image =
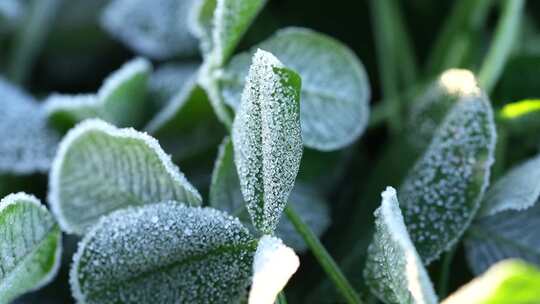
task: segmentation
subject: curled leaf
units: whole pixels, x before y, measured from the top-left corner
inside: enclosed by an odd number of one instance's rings
[[[238,171],[242,192],[247,205],[247,209],[256,228],[263,233],[270,234],[275,230],[292,188],[298,171],[302,154],[302,141],[300,127],[299,99],[301,82],[300,77],[294,72],[288,69],[271,54],[260,50],[255,53],[242,98],[242,103],[235,118],[232,133],[235,155],[235,161]]]
[[[10,194],[0,201],[0,303],[7,303],[24,293],[35,290],[48,283],[55,277],[60,265],[61,251],[61,233],[60,229],[52,216],[36,197],[24,193]]]
[[[102,216],[116,210],[131,206],[157,203],[168,200],[174,200],[191,205],[200,205],[202,200],[200,195],[163,151],[155,139],[132,129],[119,129],[100,120],[88,120],[74,127],[63,139],[50,174],[49,199],[52,210],[57,217],[63,230],[70,233],[82,234]]]
[[[189,207],[173,201],[117,211],[105,217],[86,234],[75,254],[70,276],[73,295],[80,303],[229,303],[236,303],[244,294],[250,282],[251,269],[256,243],[238,220],[217,210],[207,208]]]

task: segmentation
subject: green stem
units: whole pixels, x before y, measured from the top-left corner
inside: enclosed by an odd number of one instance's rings
[[[519,24],[522,18],[525,4],[525,0],[506,0],[501,2],[502,8],[502,12],[496,28],[495,35],[492,45],[482,65],[479,75],[479,81],[483,88],[489,93],[492,91],[502,73],[516,39],[518,32]]]
[[[313,232],[303,221],[290,205],[285,209],[285,213],[297,231],[302,237],[309,247],[317,260],[337,288],[345,299],[347,303],[354,304],[360,304],[362,303],[357,292],[354,289],[342,272],[339,267]]]
[[[448,295],[449,285],[450,269],[452,262],[454,255],[455,257],[456,247],[458,246],[455,246],[447,252],[445,254],[443,258],[441,271],[440,273],[438,285],[438,295],[440,299],[444,299]]]
[[[276,300],[276,304],[287,304],[287,300],[284,292],[282,290],[278,295],[277,299]]]
[[[17,34],[14,44],[11,50],[10,59],[7,73],[9,79],[16,83],[21,84],[25,82],[49,31],[50,30],[59,5],[61,0],[35,0],[30,3],[29,13],[25,23]]]

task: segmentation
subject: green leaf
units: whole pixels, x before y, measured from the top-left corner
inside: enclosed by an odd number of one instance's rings
[[[433,303],[437,303],[437,298],[434,292],[433,287],[428,275],[407,231],[399,205],[395,189],[389,186],[382,194],[382,204],[375,212],[375,231],[373,240],[368,249],[368,255],[364,272],[364,277],[371,290],[378,298],[387,303]]]
[[[254,258],[253,267],[253,276],[251,289],[249,295],[249,304],[274,304],[277,297],[293,274],[296,272],[300,264],[299,258],[292,249],[284,245],[280,239],[272,236],[264,235],[259,241]]]
[[[15,86],[0,77],[0,115],[2,118],[0,120],[0,173],[6,174],[25,175],[37,172],[45,172],[49,169],[59,140],[59,136],[47,126],[47,122],[45,114],[42,107],[30,96],[25,93]]]
[[[506,258],[519,258],[540,266],[540,236],[537,232],[540,228],[540,206],[538,202],[540,194],[540,155],[514,168],[494,184],[487,192],[477,219],[468,231],[465,241],[466,254],[470,267],[476,275],[482,273],[492,265]]]
[[[245,292],[250,283],[252,261],[256,243],[238,220],[222,212],[208,208],[189,207],[173,202],[166,202],[134,208],[120,210],[104,218],[88,232],[82,241],[74,258],[70,278],[73,294],[79,303],[235,303]]]
[[[493,163],[496,137],[494,120],[490,102],[483,93],[464,96],[457,101],[437,129],[431,142],[426,151],[409,172],[399,191],[404,216],[409,232],[422,259],[427,264],[438,258],[441,253],[451,248],[460,238],[475,216],[489,182],[490,167]]]
[[[149,75],[151,71],[151,63],[145,59],[141,58],[136,58],[123,65],[121,68],[110,75],[105,79],[97,94],[68,95],[56,94],[51,95],[46,101],[45,108],[51,123],[60,130],[65,131],[74,126],[76,123],[88,118],[100,118],[120,126],[138,126],[142,124],[145,118],[147,85]]]
[[[146,125],[145,130],[158,139],[165,149],[167,151],[172,154],[174,160],[179,161],[202,152],[214,149],[218,145],[224,134],[223,126],[217,121],[212,108],[204,91],[196,83],[193,79],[189,79],[179,92],[178,91],[167,105]]]
[[[224,65],[233,53],[237,45],[255,18],[265,5],[268,0],[217,0],[216,7],[213,14],[212,43],[212,49],[210,55],[211,66],[220,67]],[[208,10],[206,9],[203,16],[208,16],[207,14]],[[199,20],[208,20],[207,17]],[[204,25],[208,21],[203,21]],[[208,7],[212,6],[211,2]]]
[[[205,54],[210,53],[212,49],[212,36],[213,24],[214,12],[216,8],[217,4],[217,0],[201,0],[195,2],[190,13],[188,25],[193,35],[197,37],[200,41],[200,47],[204,55]]]
[[[9,195],[0,201],[0,303],[7,303],[24,293],[37,289],[47,284],[55,277],[60,265],[61,249],[61,231],[54,219],[38,199],[33,196],[22,193]]]
[[[161,109],[168,105],[169,102],[171,102],[175,95],[182,91],[187,84],[196,74],[200,64],[196,62],[189,62],[187,63],[167,63],[160,66],[153,72],[149,80],[148,86],[149,94],[155,109]]]
[[[255,47],[251,51],[235,56],[220,77],[220,82],[225,102],[234,108],[238,107],[242,90],[249,66],[251,56],[259,48],[271,52],[287,66],[299,73],[303,80],[302,91],[301,115],[302,133],[304,140],[304,144],[308,147],[326,151],[338,149],[350,144],[362,134],[368,122],[370,90],[368,80],[363,66],[353,52],[343,44],[328,36],[304,28],[289,28],[279,31],[265,41]]]
[[[88,120],[74,127],[63,139],[51,170],[49,184],[49,200],[52,210],[58,219],[63,230],[69,233],[82,234],[102,216],[115,210],[133,206],[157,203],[168,200],[174,200],[191,205],[200,205],[202,200],[200,195],[163,151],[156,140],[149,136],[131,129],[119,129],[100,120]]]
[[[247,209],[256,228],[264,234],[272,234],[278,223],[287,201],[289,194],[293,187],[299,167],[302,154],[302,140],[300,126],[300,107],[299,102],[300,96],[301,78],[293,71],[288,69],[271,54],[265,51],[260,50],[255,53],[242,97],[242,102],[235,118],[232,131],[232,137],[235,153],[235,163],[237,167],[242,192],[247,205]]]
[[[144,0],[116,0],[110,2],[102,14],[101,23],[102,27],[114,37],[122,42],[136,52],[155,59],[167,59],[177,56],[187,57],[197,54],[197,42],[188,29],[188,19],[189,13],[196,0],[155,0],[150,3]]]
[[[507,260],[497,264],[491,268],[484,274],[462,287],[456,292],[447,298],[442,304],[459,304],[464,303],[487,304],[500,304],[509,303],[520,304],[537,303],[540,299],[540,270],[528,264],[515,260]]]

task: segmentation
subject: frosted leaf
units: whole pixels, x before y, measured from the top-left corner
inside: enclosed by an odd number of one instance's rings
[[[450,69],[441,74],[436,81],[428,85],[412,105],[407,122],[407,142],[422,152],[429,144],[437,128],[443,120],[447,113],[460,98],[470,96],[478,96],[482,94],[478,83],[473,73],[467,70],[459,69]]]
[[[149,136],[131,129],[119,129],[100,120],[87,120],[70,130],[61,143],[50,174],[49,183],[49,203],[63,230],[69,233],[82,234],[102,216],[110,213],[115,210],[133,206],[156,203],[167,200],[174,200],[191,205],[200,205],[202,200],[200,195],[163,151],[156,140]]]
[[[194,76],[200,64],[194,62],[188,63],[170,63],[162,65],[152,73],[148,85],[149,93],[155,108],[160,109],[167,105],[175,95],[182,91],[187,84]]]
[[[271,234],[275,230],[294,184],[299,167],[302,154],[302,140],[300,128],[299,102],[301,81],[299,75],[285,67],[271,54],[265,51],[260,50],[255,53],[242,98],[242,103],[235,118],[232,131],[232,137],[235,153],[235,163],[237,167],[242,193],[247,204],[247,209],[256,228],[264,234]]]
[[[253,276],[251,290],[250,289],[248,304],[273,304],[278,294],[285,286],[290,278],[297,270],[300,264],[299,258],[292,249],[284,245],[282,241],[275,237],[264,235],[259,241],[254,258],[253,267]]]
[[[438,303],[432,284],[421,260],[407,231],[400,209],[395,189],[389,186],[382,194],[382,204],[375,212],[375,231],[373,239],[368,249],[368,254],[364,273],[364,277],[371,290],[378,298],[387,303],[394,303],[407,304],[412,303],[433,304]]]
[[[268,39],[255,47],[251,51],[237,55],[225,69],[220,82],[225,102],[234,108],[238,107],[242,90],[249,66],[251,54],[258,48],[266,50],[274,54],[285,65],[298,72],[302,79],[301,104],[301,121],[304,144],[308,147],[324,151],[335,150],[348,145],[358,138],[364,131],[368,121],[370,92],[368,80],[363,66],[353,52],[343,44],[330,37],[311,30],[300,28],[288,28],[279,31]]]
[[[501,260],[509,258],[519,258],[540,266],[540,236],[537,232],[540,228],[540,204],[537,203],[540,196],[540,155],[517,166],[495,183],[487,192],[478,216],[469,229],[465,241],[466,255],[470,266],[474,273],[479,274],[483,272],[492,265]]]
[[[7,303],[24,293],[37,289],[50,282],[56,275],[60,264],[61,250],[61,233],[60,229],[52,216],[36,197],[24,193],[10,194],[0,201],[0,303]]]
[[[214,149],[219,143],[223,136],[224,132],[222,125],[216,119],[212,108],[205,93],[196,83],[195,79],[190,79],[179,92],[178,91],[167,105],[146,125],[145,130],[157,138],[164,148],[173,155],[174,160],[181,160],[199,153],[210,149]]]
[[[0,119],[0,172],[6,174],[29,174],[37,172],[46,172],[49,168],[59,140],[59,136],[47,126],[47,122],[45,114],[42,107],[30,96],[0,77],[0,115],[3,119]]]
[[[524,210],[533,206],[538,200],[540,196],[540,155],[514,168],[491,187],[487,193],[478,216],[490,216],[506,210]]]
[[[217,0],[213,16],[212,41],[211,61],[213,66],[221,67],[229,58],[233,53],[237,45],[255,18],[265,5],[268,0]],[[201,20],[208,20],[206,16]],[[203,21],[203,24],[208,21]]]
[[[454,304],[471,303],[480,304],[513,303],[537,303],[540,298],[540,270],[532,266],[517,260],[507,260],[497,264],[491,268],[481,276],[474,279],[470,282],[459,289],[442,302],[442,304]]]
[[[78,303],[235,303],[245,292],[250,283],[251,269],[256,243],[238,220],[222,212],[208,208],[189,207],[173,202],[166,202],[121,210],[103,218],[84,237],[74,258],[70,276],[72,292]]]
[[[146,103],[147,83],[149,75],[151,71],[151,64],[148,60],[141,58],[137,58],[124,64],[121,68],[110,75],[105,79],[97,94],[68,95],[60,94],[53,94],[46,100],[45,109],[51,123],[60,129],[65,130],[71,128],[74,124],[87,118],[100,118],[120,126],[138,126],[143,122],[146,110]]]
[[[243,221],[249,221],[243,217],[246,205],[241,192],[236,167],[234,163],[234,155],[232,143],[228,136],[226,137],[220,146],[212,176],[209,199],[211,206],[237,216]],[[302,219],[318,237],[322,235],[330,225],[330,211],[327,204],[318,193],[304,184],[297,182],[290,195],[289,202]],[[276,229],[275,234],[281,238],[288,245],[298,252],[303,252],[307,250],[307,245],[301,235],[299,235],[294,226],[287,217],[282,217]]]
[[[101,24],[110,34],[136,52],[155,59],[167,59],[177,56],[187,57],[197,53],[197,42],[188,29],[188,17],[195,0],[155,0],[150,3],[144,0],[113,0],[105,9],[102,15]]]
[[[193,5],[189,17],[188,22],[188,26],[192,34],[197,37],[200,41],[200,47],[203,53],[205,54],[209,53],[212,49],[212,35],[214,12],[216,8],[217,4],[217,0],[197,0]]]
[[[475,216],[488,185],[490,169],[493,162],[496,137],[493,115],[490,103],[485,95],[465,96],[456,102],[435,132],[433,139],[424,154],[416,163],[406,177],[399,192],[403,213],[408,230],[423,261],[427,264],[438,258],[440,254],[453,246],[460,238]]]

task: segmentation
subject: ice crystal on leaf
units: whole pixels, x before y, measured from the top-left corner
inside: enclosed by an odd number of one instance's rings
[[[74,258],[70,277],[73,294],[79,303],[236,303],[250,284],[251,270],[256,243],[238,220],[222,212],[208,208],[190,207],[174,202],[166,202],[121,210],[103,218],[86,234]]]
[[[494,159],[495,140],[496,136],[492,110],[490,103],[486,96],[482,94],[477,96],[464,96],[456,102],[437,129],[431,142],[424,154],[415,164],[399,190],[403,213],[407,227],[418,251],[426,264],[436,259],[440,254],[453,246],[463,234],[476,214],[488,184],[490,169]]]
[[[266,234],[272,234],[278,223],[282,212],[285,207],[289,194],[293,187],[299,167],[302,154],[302,140],[300,126],[299,100],[301,81],[298,75],[285,67],[270,53],[260,50],[255,53],[242,97],[242,101],[233,125],[232,136],[235,154],[235,163],[238,170],[242,193],[247,204],[247,208],[255,227],[260,231]]]
[[[33,98],[5,80],[0,77],[0,115],[3,119],[0,119],[0,172],[12,174],[29,174],[37,172],[44,172],[48,170],[55,152],[59,139],[55,131],[48,128],[45,113],[40,105]]]
[[[187,22],[189,14],[196,0],[154,0],[150,3],[143,0],[113,0],[105,9],[101,19],[102,26],[112,35],[127,45],[136,52],[155,59],[167,59],[177,56],[191,56],[197,53],[197,41],[189,31]]]
[[[249,295],[249,304],[273,304],[279,292],[283,289],[290,278],[297,270],[300,264],[299,258],[292,249],[284,245],[280,239],[271,236],[265,235],[259,241],[257,249],[254,257],[253,268],[253,276],[251,289]]]
[[[50,176],[49,199],[52,209],[57,217],[62,228],[67,232],[81,234],[101,217],[115,210],[131,206],[156,203],[168,200],[174,200],[191,205],[201,205],[201,196],[163,151],[155,139],[132,129],[119,129],[100,120],[88,120],[74,127],[63,139],[53,165]]]
[[[52,216],[36,197],[24,193],[10,194],[0,201],[0,303],[8,303],[18,296],[26,292],[37,289],[51,281],[57,273],[60,264],[61,250],[61,233],[60,229]]]
[[[330,37],[314,31],[302,28],[288,28],[279,31],[265,41],[254,47],[251,51],[237,55],[225,68],[223,75],[219,77],[225,102],[234,108],[238,107],[245,79],[248,72],[251,57],[257,48],[266,50],[275,55],[283,64],[297,72],[302,77],[301,104],[301,119],[303,139],[305,146],[325,151],[340,149],[351,143],[361,135],[365,128],[368,120],[370,91],[367,77],[363,66],[353,52],[343,44]]]
[[[375,232],[373,240],[368,250],[368,254],[364,276],[373,293],[380,299],[386,303],[413,304],[438,304],[430,279],[407,231],[400,209],[395,189],[388,187],[382,194],[382,204],[375,212]]]

